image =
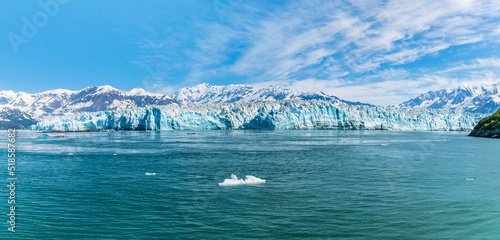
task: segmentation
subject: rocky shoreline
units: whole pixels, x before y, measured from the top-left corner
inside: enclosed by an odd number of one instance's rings
[[[492,130],[487,130],[479,129],[477,130],[473,130],[468,136],[480,137],[489,138],[500,138],[500,129]]]

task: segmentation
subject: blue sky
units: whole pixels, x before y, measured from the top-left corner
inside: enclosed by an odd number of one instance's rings
[[[385,105],[399,103],[427,91],[454,87],[465,84],[495,83],[500,81],[500,2],[481,0],[408,1],[404,0],[374,1],[359,0],[331,1],[298,0],[290,1],[240,0],[174,1],[111,1],[43,0],[39,1],[6,1],[0,10],[1,22],[0,63],[1,89],[34,93],[57,88],[76,90],[89,86],[108,85],[125,90],[140,87],[152,92],[169,93],[179,88],[206,82],[213,85],[230,84],[248,84],[259,86],[274,84],[309,91],[322,91],[345,99]]]

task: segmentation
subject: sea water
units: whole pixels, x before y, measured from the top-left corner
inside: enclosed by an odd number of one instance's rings
[[[58,133],[56,137],[45,136],[40,138],[41,132],[20,131],[16,140],[16,233],[7,232],[9,188],[1,187],[0,206],[3,216],[0,239],[298,239],[500,239],[500,140],[468,137],[466,132],[332,131],[242,131],[130,131],[75,133]],[[265,179],[265,183],[230,186],[218,186],[233,174],[242,177],[247,175]],[[7,185],[7,131],[2,131],[0,151],[4,151],[2,181]]]

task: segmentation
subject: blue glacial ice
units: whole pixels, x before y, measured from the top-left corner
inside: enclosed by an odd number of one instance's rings
[[[164,106],[151,106],[143,108],[85,113],[48,117],[40,120],[30,128],[33,130],[44,131],[58,130],[69,131],[108,129],[125,130],[212,130],[235,129],[271,129],[276,130],[299,129],[351,129],[384,130],[433,131],[447,131],[472,130],[478,121],[484,116],[480,114],[416,108],[400,108],[369,106],[337,105],[325,102],[297,101],[274,101],[271,102],[244,103],[190,104],[186,105],[172,104]]]
[[[60,138],[65,136],[63,135],[55,135],[43,133],[41,134],[36,138],[39,139],[55,138]]]

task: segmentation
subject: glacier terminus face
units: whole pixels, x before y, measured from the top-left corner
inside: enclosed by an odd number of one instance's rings
[[[151,106],[140,108],[75,114],[43,118],[30,128],[34,130],[41,131],[74,131],[110,129],[121,130],[213,130],[236,129],[269,129],[274,130],[309,129],[351,129],[384,130],[433,131],[450,131],[471,130],[484,115],[471,113],[415,108],[399,108],[353,105],[340,105],[319,101],[270,101],[250,103],[243,102],[231,103],[201,104],[188,104],[184,105],[174,104],[163,106]]]

